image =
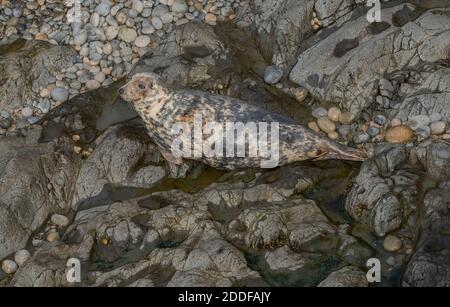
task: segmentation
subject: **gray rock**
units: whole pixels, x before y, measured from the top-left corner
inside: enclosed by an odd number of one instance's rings
[[[386,124],[387,120],[385,116],[383,115],[377,115],[376,117],[375,115],[374,122],[377,124],[382,126]]]
[[[4,78],[0,83],[0,109],[11,112],[16,108],[22,107],[24,101],[28,101],[34,96],[33,91],[38,92],[40,87],[46,87],[51,77],[57,74],[64,68],[72,65],[76,55],[76,51],[68,46],[54,46],[46,42],[41,41],[37,42],[28,41],[17,51],[5,54],[0,57],[0,78]]]
[[[57,88],[54,88],[51,94],[52,98],[57,101],[62,102],[66,101],[69,97],[69,95],[68,91],[64,88],[60,87],[55,87]]]
[[[450,33],[450,16],[436,18],[432,11],[426,11],[414,21],[414,30],[410,29],[411,23],[400,25],[392,21],[395,14],[405,8],[401,5],[383,10],[385,28],[381,31],[368,31],[367,19],[365,15],[347,22],[333,34],[316,43],[300,54],[296,65],[291,72],[290,79],[299,85],[306,87],[314,97],[321,100],[333,102],[343,106],[355,114],[368,107],[375,99],[377,93],[373,91],[377,81],[383,78],[387,74],[414,66],[422,61],[434,62],[448,59],[447,51]],[[437,26],[434,31],[422,31],[428,29],[431,24],[441,24],[441,22],[447,26]],[[430,41],[436,44],[443,49],[430,48]],[[379,46],[389,46],[388,50]],[[358,74],[357,81],[352,77]],[[366,67],[362,72],[361,67]],[[414,7],[409,10],[414,11]]]
[[[305,39],[313,33],[310,23],[315,1],[304,1],[300,2],[295,0],[277,1],[279,0],[257,0],[250,3],[241,14],[250,18],[242,18],[238,25],[242,27],[246,27],[250,29],[255,29],[260,42],[260,45],[263,49],[263,53],[272,58],[272,63],[284,69],[288,68],[293,62],[293,55],[297,53],[299,47]]]
[[[174,0],[172,7],[172,11],[176,13],[183,13],[187,12],[188,8],[188,5],[187,5],[185,0]]]
[[[418,130],[419,128],[423,128],[429,125],[430,124],[430,120],[429,116],[425,115],[418,115],[409,119],[409,121],[405,123],[414,130]]]
[[[368,283],[366,273],[362,271],[356,267],[345,267],[341,269],[332,273],[323,281],[317,287],[368,287]]]
[[[429,191],[425,197],[421,227],[422,231],[416,252],[407,266],[402,282],[403,286],[416,287],[446,287],[450,286],[450,245],[448,244],[450,237],[447,230],[450,224],[450,216],[448,204],[450,201],[450,195],[448,187],[447,189],[436,189]]]
[[[312,116],[316,118],[327,117],[328,113],[328,112],[325,108],[319,107],[317,108],[315,108],[312,112]]]
[[[84,44],[87,40],[87,32],[85,31],[81,31],[81,32],[77,34],[74,38],[74,44],[80,46]]]
[[[111,4],[109,0],[102,0],[102,1],[96,8],[96,12],[101,16],[107,16],[110,12],[111,8]]]
[[[370,127],[367,132],[369,135],[369,136],[373,137],[377,136],[380,132],[380,129],[375,127]]]
[[[355,135],[354,134],[353,140],[355,143],[356,144],[360,144],[367,143],[370,139],[370,135],[366,133],[362,132],[359,133]]]
[[[147,150],[158,151],[151,143],[148,137],[140,131],[126,126],[113,129],[107,130],[102,137],[98,140],[97,149],[89,157],[83,165],[78,176],[76,188],[72,202],[72,208],[77,209],[81,201],[93,197],[101,192],[105,184],[117,184],[124,187],[129,186],[136,188],[150,188],[165,177],[166,173],[163,167],[155,165],[143,165],[138,167],[138,163],[147,154]]]
[[[0,222],[0,259],[24,247],[29,240],[29,236],[41,226],[52,212],[67,210],[69,206],[67,197],[72,193],[73,186],[79,163],[67,156],[53,152],[53,147],[44,145],[28,145],[38,141],[39,133],[34,141],[32,140],[33,134],[31,129],[29,135],[29,140],[22,143],[17,140],[10,141],[6,138],[0,140],[0,169],[2,169],[0,176]],[[47,188],[50,183],[52,187],[52,194]]]
[[[283,69],[277,66],[270,66],[265,69],[263,77],[265,82],[269,84],[275,84],[279,82],[283,76]]]

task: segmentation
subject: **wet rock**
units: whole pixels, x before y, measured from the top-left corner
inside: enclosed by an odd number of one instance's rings
[[[358,267],[345,267],[341,269],[332,273],[323,281],[317,287],[368,287],[367,277],[365,272],[361,271]]]
[[[20,249],[25,247],[30,235],[40,227],[52,212],[69,210],[68,197],[72,192],[73,186],[80,162],[76,158],[55,151],[51,145],[36,145],[40,134],[39,129],[29,129],[29,138],[22,140],[4,138],[0,139],[0,167],[1,171],[0,176],[0,221],[0,259]],[[38,132],[37,137],[32,140],[34,130]],[[53,188],[50,194],[47,187],[50,183]]]
[[[314,5],[314,1],[299,2],[294,0],[283,1],[269,0],[271,1],[261,0],[257,0],[249,5],[241,14],[250,17],[239,22],[239,26],[250,29],[255,29],[262,47],[264,54],[272,58],[272,63],[286,69],[293,60],[292,55],[296,53],[302,41],[312,33],[310,21]]]
[[[425,60],[431,62],[448,59],[447,49],[449,32],[444,30],[441,26],[442,22],[448,25],[449,17],[445,15],[438,17],[431,11],[426,11],[413,22],[413,31],[410,23],[403,25],[392,24],[392,18],[396,12],[400,11],[405,7],[401,5],[383,10],[384,20],[391,26],[381,33],[372,34],[366,30],[367,20],[365,15],[347,22],[335,32],[324,39],[314,44],[299,55],[297,64],[290,73],[290,80],[301,86],[306,87],[315,98],[336,103],[355,114],[369,106],[377,94],[373,89],[377,86],[376,81],[384,78],[385,74],[404,69]],[[442,47],[441,51],[427,47],[431,42]],[[432,23],[436,25],[435,31],[421,31],[428,28]],[[337,55],[335,51],[339,44],[346,48],[341,48]],[[356,83],[352,76],[359,75]],[[381,46],[390,46],[388,51]],[[350,42],[347,47],[342,42]],[[392,56],[397,60],[392,62]],[[361,67],[366,67],[362,72]],[[356,40],[362,43],[356,44]],[[359,93],[355,97],[354,93]]]
[[[356,134],[353,138],[353,142],[354,140],[355,144],[360,144],[367,143],[370,139],[370,135],[364,132]]]
[[[54,77],[64,68],[70,66],[74,63],[76,56],[76,51],[69,47],[65,46],[54,46],[46,42],[33,42],[29,41],[25,42],[20,40],[13,43],[20,46],[19,50],[4,54],[0,59],[0,78],[2,78],[0,84],[0,109],[11,111],[15,108],[22,107],[22,103],[34,97],[33,90],[38,91],[39,88],[48,85],[48,80]]]
[[[275,84],[279,82],[283,76],[283,71],[280,67],[276,66],[270,66],[265,69],[263,77],[265,82],[269,84]]]
[[[318,119],[318,118],[325,117],[328,115],[328,111],[324,108],[321,107],[314,109],[312,113],[312,116]]]
[[[124,187],[130,186],[136,188],[149,188],[166,176],[165,168],[157,165],[139,165],[140,160],[145,158],[149,151],[157,151],[156,147],[151,142],[149,138],[143,130],[137,128],[125,126],[108,129],[97,141],[97,147],[93,154],[88,158],[81,168],[77,181],[75,193],[72,202],[72,208],[78,208],[82,201],[87,201],[88,204],[90,198],[100,194],[106,185],[112,184]]]
[[[403,211],[399,199],[394,195],[390,181],[387,177],[394,174],[396,168],[400,168],[406,163],[407,155],[405,148],[401,146],[382,148],[374,159],[368,161],[363,164],[359,174],[356,178],[352,189],[347,198],[345,207],[348,213],[356,220],[367,225],[379,236],[383,236],[392,231],[397,229],[401,226],[403,217]]]
[[[2,263],[2,267],[1,265],[3,272],[5,272],[7,274],[13,274],[17,271],[18,267],[18,266],[14,261],[10,260],[4,260]]]
[[[434,122],[430,125],[431,133],[434,135],[440,135],[444,133],[445,133],[446,129],[446,124],[445,122],[437,121],[438,122]]]
[[[334,132],[336,129],[336,124],[332,121],[326,117],[320,117],[317,121],[317,123],[321,130],[322,130],[327,133]]]
[[[399,238],[392,235],[388,235],[384,240],[383,245],[384,249],[389,252],[396,252],[401,249],[402,245],[402,241]]]
[[[448,287],[450,284],[450,267],[449,258],[450,260],[449,235],[447,231],[450,224],[450,217],[448,204],[450,200],[449,188],[444,189],[435,189],[428,192],[424,200],[424,206],[422,211],[424,215],[421,224],[422,233],[418,243],[417,250],[406,268],[402,282],[403,286],[418,287]]]
[[[391,128],[386,131],[385,138],[387,142],[392,143],[407,143],[407,142],[411,141],[414,136],[414,131],[413,133],[412,129],[407,126],[400,125]]]
[[[12,280],[10,285],[17,287],[65,287],[70,286],[67,280],[66,272],[67,270],[67,263],[70,258],[78,258],[82,263],[88,260],[91,255],[92,248],[94,244],[94,240],[91,235],[81,239],[81,243],[68,245],[64,244],[51,244],[47,243],[37,250],[35,254],[17,271]]]
[[[430,144],[424,143],[417,147],[416,151],[420,161],[424,166],[426,170],[427,175],[436,180],[443,180],[447,179],[450,174],[450,144],[445,141],[442,140],[434,142]]]

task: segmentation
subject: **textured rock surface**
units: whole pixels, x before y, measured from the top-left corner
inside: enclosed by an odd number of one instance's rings
[[[395,22],[395,16],[401,16],[402,10],[416,11],[414,6],[401,6],[383,10],[383,23],[380,28],[372,29],[367,23],[366,16],[347,22],[334,33],[300,54],[297,64],[291,72],[290,79],[298,84],[307,88],[313,95],[319,99],[338,103],[354,113],[358,113],[376,99],[374,93],[376,83],[386,75],[394,72],[418,67],[422,62],[436,62],[448,60],[450,44],[449,17],[445,8],[426,12],[415,20],[401,25]]]
[[[37,139],[39,135],[39,129],[30,132],[27,138],[19,139],[14,137],[0,139],[0,221],[0,259],[24,247],[28,241],[30,235],[40,227],[51,213],[68,211],[70,205],[69,200],[73,192],[73,187],[80,161],[71,155],[55,152],[53,147],[49,145],[37,145]]]
[[[319,285],[319,287],[367,287],[368,285],[366,273],[355,267],[344,267],[344,268],[335,272],[331,274],[323,281]]]
[[[443,183],[441,189],[434,189],[427,193],[424,200],[424,205],[422,209],[423,219],[421,224],[422,234],[418,244],[418,248],[407,267],[403,281],[403,286],[420,287],[448,287],[450,283],[450,238],[448,231],[450,224],[450,217],[449,206],[450,202],[449,181]]]
[[[312,30],[310,26],[310,17],[312,13],[314,5],[314,1],[306,1],[284,0],[280,1],[274,0],[258,0],[252,2],[248,12],[242,13],[245,16],[239,25],[256,31],[264,54],[267,58],[271,58],[273,64],[286,68],[291,64],[301,42],[310,35],[312,34]]]
[[[35,98],[32,91],[38,92],[41,86],[47,86],[48,80],[64,68],[69,67],[74,61],[77,53],[72,48],[64,46],[54,46],[45,42],[31,42],[18,40],[13,46],[20,50],[9,50],[5,52],[0,52],[0,109],[10,111],[22,106],[25,101]]]
[[[72,208],[76,209],[81,201],[98,195],[106,184],[114,184],[122,187],[131,186],[138,188],[149,188],[165,177],[165,171],[164,167],[158,166],[159,158],[159,154],[154,145],[151,144],[149,138],[142,130],[131,127],[114,127],[106,131],[104,135],[97,140],[97,150],[87,160],[83,165],[77,180],[76,188],[72,204]]]

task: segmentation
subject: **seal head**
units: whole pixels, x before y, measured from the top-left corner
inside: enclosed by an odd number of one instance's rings
[[[119,94],[123,100],[133,104],[143,101],[147,97],[153,97],[161,93],[165,89],[158,75],[151,73],[146,73],[141,73],[134,75],[130,81],[125,85],[119,89]]]

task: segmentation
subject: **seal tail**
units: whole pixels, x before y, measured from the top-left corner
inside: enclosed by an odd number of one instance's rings
[[[314,160],[339,160],[356,161],[360,162],[368,159],[368,155],[365,151],[360,149],[356,149],[343,145],[339,143],[331,142],[327,142],[326,147],[326,154],[323,155]]]

